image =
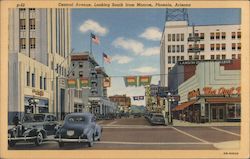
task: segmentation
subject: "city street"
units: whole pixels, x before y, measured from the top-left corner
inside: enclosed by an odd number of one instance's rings
[[[205,126],[201,124],[196,126],[151,126],[143,116],[139,118],[125,118],[113,120],[109,120],[97,121],[103,128],[103,132],[102,136],[101,141],[96,141],[93,147],[89,148],[87,144],[79,143],[71,143],[65,144],[64,148],[59,148],[57,142],[51,140],[45,141],[42,145],[38,147],[31,143],[19,143],[14,147],[9,149],[14,150],[22,150],[26,149],[39,150],[59,150],[57,149],[66,150],[77,150],[81,149],[88,150],[207,150],[226,149],[231,146],[237,147],[239,145],[240,135],[240,126]],[[54,137],[50,136],[50,140]]]

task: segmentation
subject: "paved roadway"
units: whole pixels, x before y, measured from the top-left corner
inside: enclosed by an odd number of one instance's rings
[[[84,149],[89,150],[123,150],[121,149],[130,150],[205,150],[226,149],[233,145],[235,149],[239,145],[240,135],[240,126],[221,126],[217,127],[209,126],[194,126],[190,127],[186,126],[152,126],[142,117],[140,118],[125,118],[113,120],[98,121],[99,124],[103,126],[104,130],[102,136],[101,141],[95,142],[94,147],[89,148],[87,144],[81,143],[71,143],[65,144],[64,148],[59,148],[58,144],[53,141],[48,141],[44,142],[41,146],[37,147],[32,143],[18,143],[15,147],[9,149],[20,150],[28,149],[41,150],[59,150],[57,149],[66,150]]]

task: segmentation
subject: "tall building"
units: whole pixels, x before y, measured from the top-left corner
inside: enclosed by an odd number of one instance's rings
[[[70,9],[51,9],[29,8],[22,8],[18,9],[9,9],[9,70],[9,98],[8,102],[9,108],[9,122],[17,112],[21,118],[24,113],[44,113],[48,112],[56,114],[59,119],[65,110],[65,92],[66,86],[65,81],[68,70],[69,62],[69,56],[71,49],[70,40],[71,13]]]
[[[199,25],[193,26],[189,25],[187,17],[186,12],[182,11],[183,19],[166,18],[166,20],[160,44],[160,73],[161,75],[160,80],[162,86],[168,86],[168,73],[177,62],[183,60],[206,60],[213,59],[211,60],[222,59],[240,59],[241,55],[241,25]],[[170,14],[174,13],[172,12],[167,14],[168,17],[177,17]],[[177,16],[181,17],[180,15]]]
[[[70,93],[76,90],[77,90],[81,93],[81,97],[77,97],[80,98],[82,103],[77,104],[75,99],[71,99],[70,107],[75,109],[77,107],[78,107],[78,111],[89,111],[97,115],[107,115],[108,113],[112,113],[116,111],[116,108],[114,103],[110,101],[107,97],[107,87],[104,87],[103,83],[104,79],[104,78],[109,77],[106,73],[103,67],[100,67],[99,65],[91,54],[89,56],[89,52],[80,52],[71,55],[71,70],[69,75],[69,79],[75,80],[79,82],[75,88],[69,88]],[[72,108],[70,111],[72,112]]]

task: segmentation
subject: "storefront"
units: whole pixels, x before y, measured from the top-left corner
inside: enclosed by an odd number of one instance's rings
[[[30,96],[25,96],[24,100],[25,108],[25,113],[34,113],[32,114],[41,113],[48,113],[49,111],[49,100],[45,98],[42,98]]]

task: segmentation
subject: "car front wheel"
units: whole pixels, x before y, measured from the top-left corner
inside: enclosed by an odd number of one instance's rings
[[[43,140],[43,136],[41,132],[40,131],[37,135],[37,136],[35,140],[35,145],[38,146],[42,144]]]

